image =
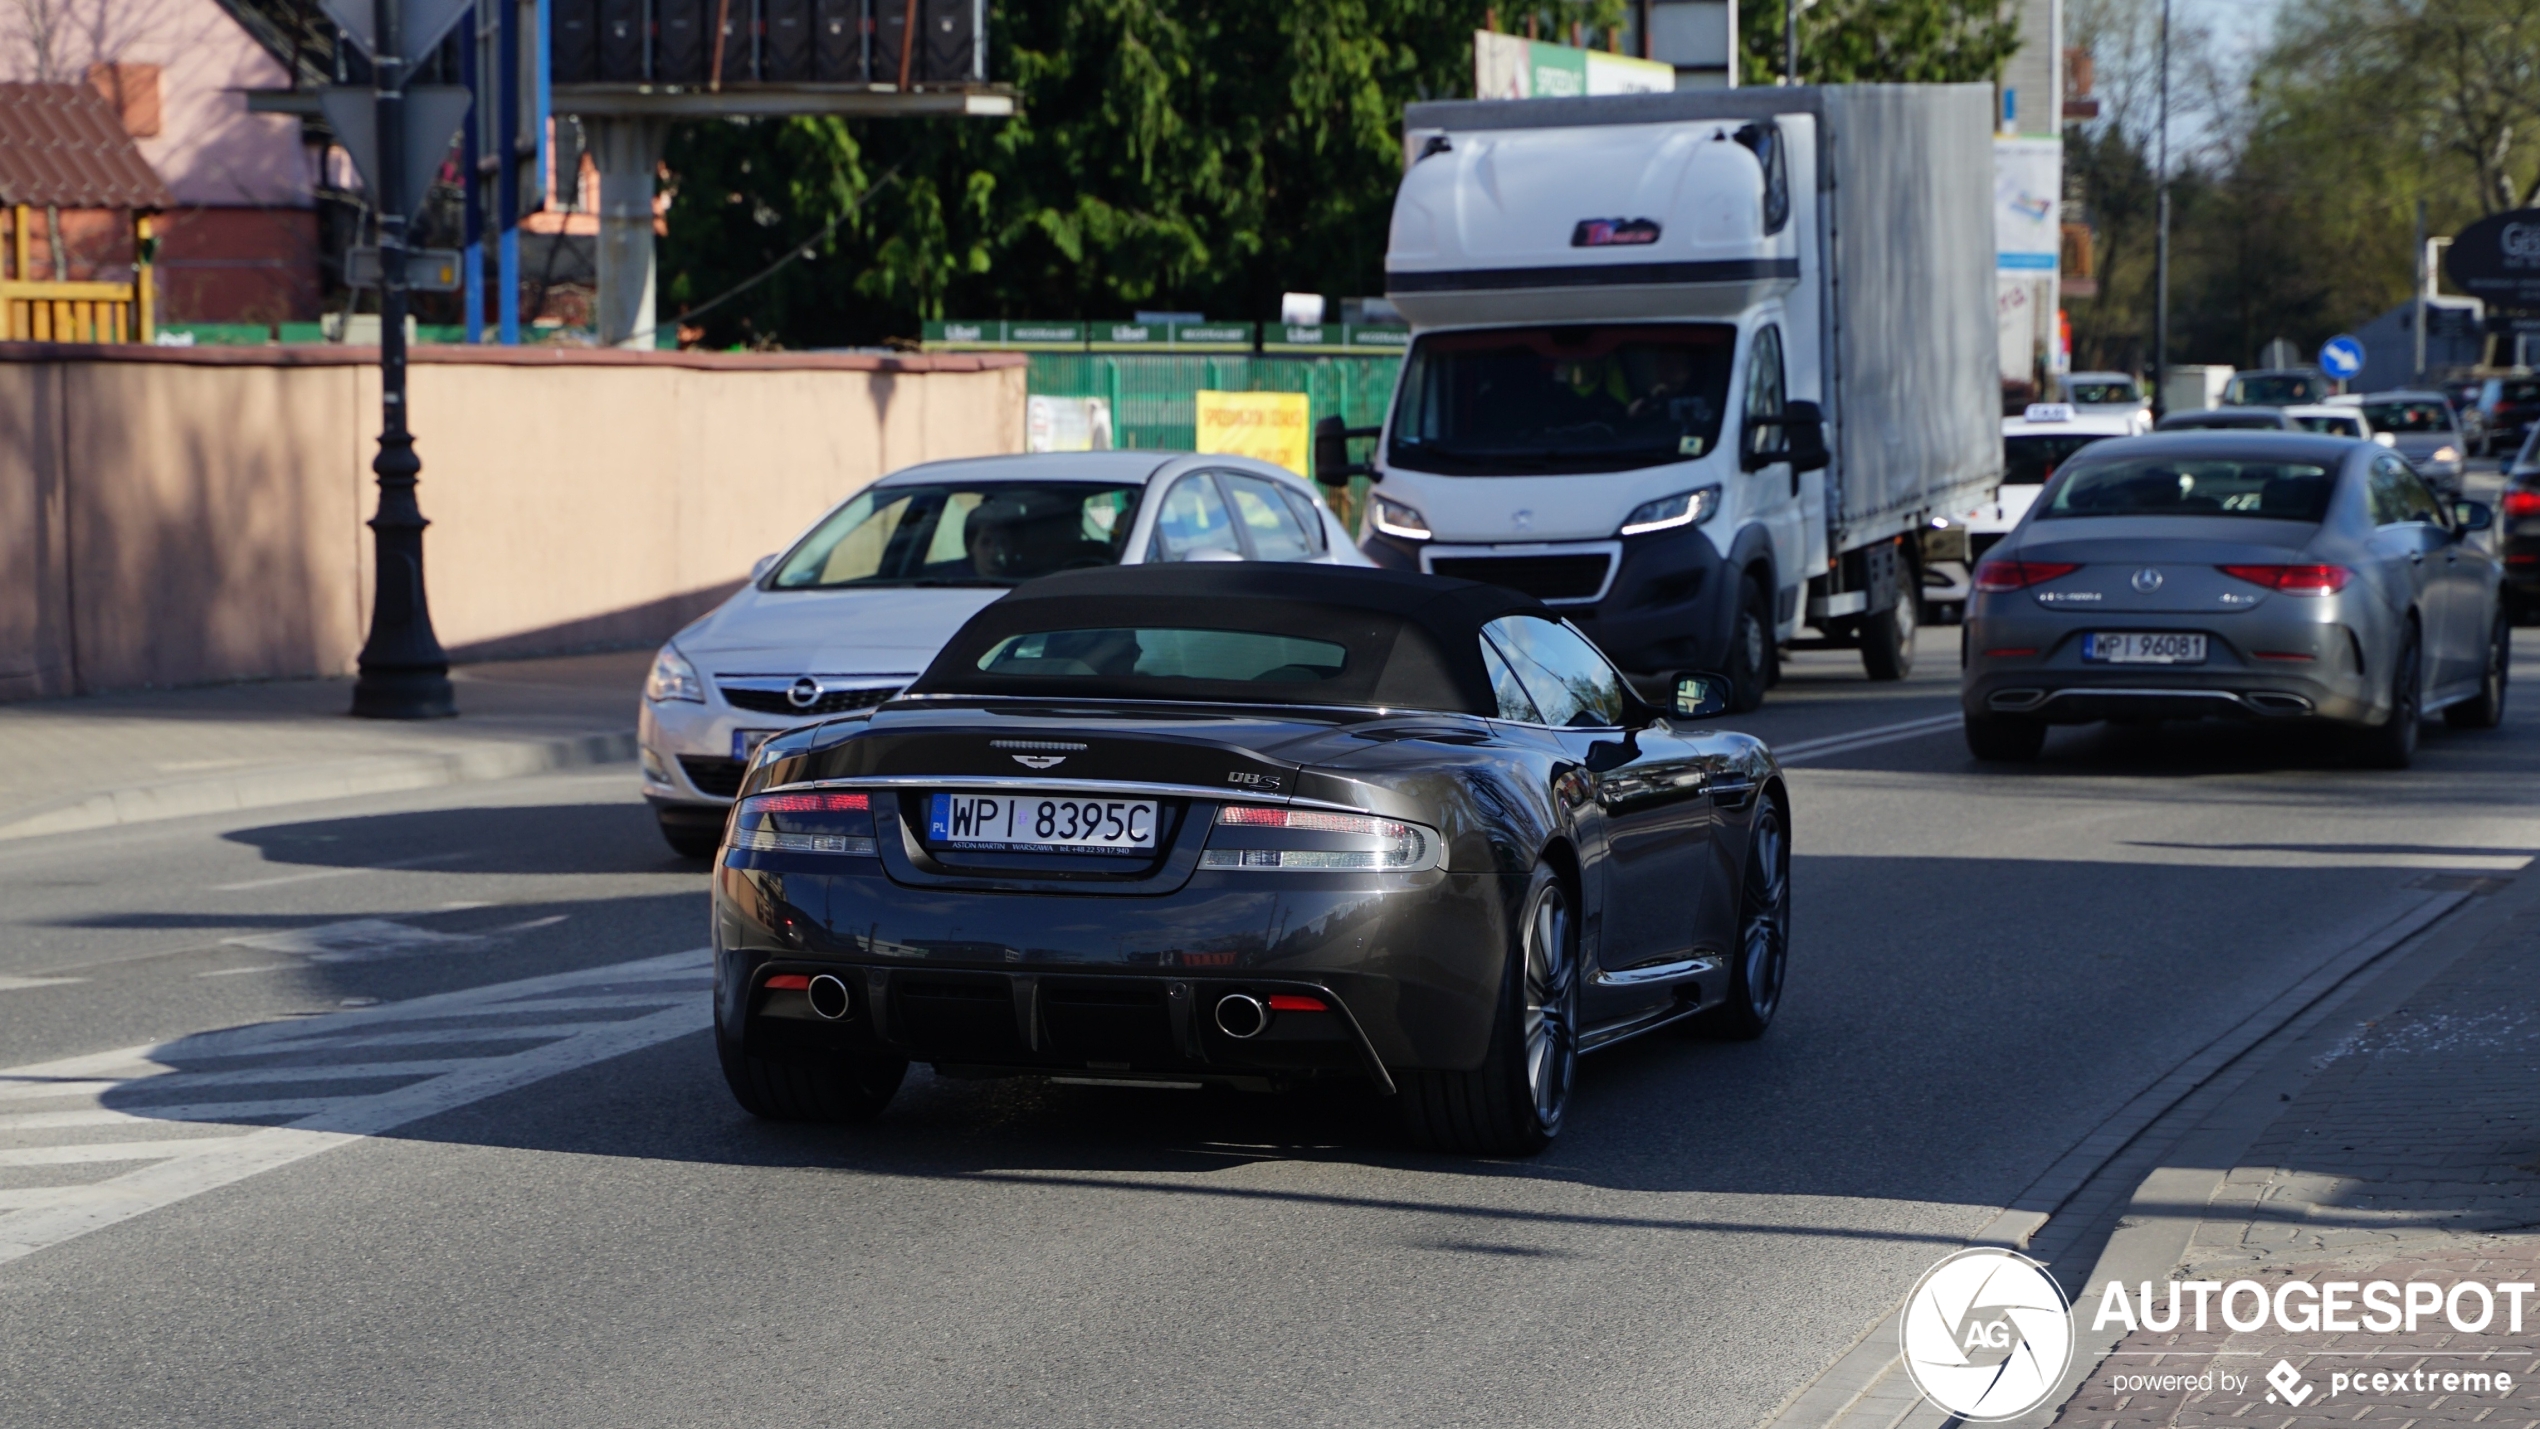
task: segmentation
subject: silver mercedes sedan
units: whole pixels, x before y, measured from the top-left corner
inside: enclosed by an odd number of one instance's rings
[[[1976,571],[1966,617],[1962,703],[1967,744],[1979,760],[2034,760],[2052,724],[2206,718],[2326,722],[2347,728],[2363,763],[2398,769],[2412,760],[2423,715],[2439,710],[2454,728],[2493,728],[2503,718],[2509,634],[2496,559],[2469,536],[2493,524],[2482,502],[2442,502],[2399,454],[2371,442],[2292,433],[2199,431],[2105,440],[2074,456]]]

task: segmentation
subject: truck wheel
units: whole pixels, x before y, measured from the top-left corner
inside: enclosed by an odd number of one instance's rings
[[[2028,763],[2038,759],[2047,735],[2047,726],[2040,720],[2008,717],[1980,717],[1969,715],[1964,720],[1965,739],[1970,752],[1976,759],[1991,762]]]
[[[1773,675],[1774,633],[1769,596],[1762,582],[1750,574],[1742,583],[1741,601],[1727,663],[1731,682],[1730,713],[1745,713],[1761,707]]]
[[[1916,624],[1914,595],[1904,592],[1890,608],[1866,617],[1862,626],[1862,660],[1869,678],[1878,681],[1895,681],[1907,678],[1912,670]]]

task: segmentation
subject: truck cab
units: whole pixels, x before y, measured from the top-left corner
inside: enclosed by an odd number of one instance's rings
[[[1737,709],[1760,703],[1783,646],[1809,637],[1862,642],[1872,673],[1901,674],[1910,657],[1918,506],[1886,512],[1832,482],[1848,479],[1831,424],[1842,417],[1829,191],[1823,171],[1826,98],[1832,91],[1780,90],[1414,106],[1387,256],[1387,294],[1413,326],[1413,336],[1370,472],[1375,477],[1363,550],[1378,564],[1499,583],[1537,596],[1575,622],[1627,672],[1655,681],[1679,669],[1727,674]],[[1980,239],[1981,301],[1958,321],[1924,326],[1942,370],[1960,328],[1992,341],[1990,245]],[[1988,392],[1966,397],[1977,440],[1993,451],[1941,472],[1945,486],[1998,474]],[[1928,382],[1885,394],[1865,415],[1873,425],[1897,402],[1944,402]],[[1989,187],[1968,190],[1973,221],[1990,224]],[[1852,462],[1854,485],[1882,474],[1878,462]],[[1880,341],[1919,341],[1911,327],[1889,328]],[[1912,305],[1885,300],[1893,317],[1911,320]],[[1885,671],[1869,652],[1884,629]],[[1986,109],[1969,109],[1979,146]]]

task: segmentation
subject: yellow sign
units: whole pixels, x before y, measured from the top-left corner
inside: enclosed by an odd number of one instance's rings
[[[1197,429],[1196,450],[1201,453],[1241,455],[1269,462],[1310,478],[1311,444],[1310,398],[1303,393],[1201,391],[1196,394]]]

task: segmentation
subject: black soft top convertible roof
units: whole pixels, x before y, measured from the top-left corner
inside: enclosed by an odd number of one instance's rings
[[[1164,699],[1260,704],[1358,705],[1495,715],[1498,707],[1480,654],[1480,626],[1507,614],[1552,614],[1531,596],[1483,583],[1388,570],[1299,563],[1207,562],[1107,567],[1060,573],[1018,586],[971,618],[905,693]],[[1010,636],[1061,630],[1141,627],[1251,631],[1338,643],[1349,653],[1341,676],[1309,683],[987,674],[978,668],[981,658]]]

